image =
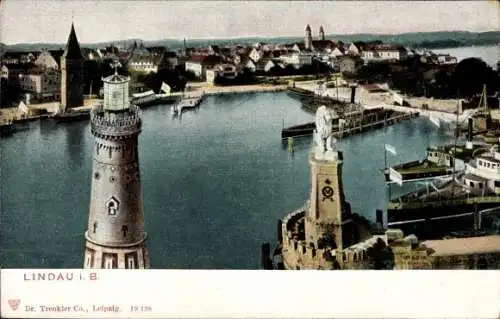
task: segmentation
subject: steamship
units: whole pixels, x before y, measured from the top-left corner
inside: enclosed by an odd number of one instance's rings
[[[464,165],[464,170],[459,172],[449,180],[436,181],[435,183],[429,183],[425,189],[421,189],[390,200],[387,209],[387,217],[388,227],[396,227],[407,233],[413,233],[418,237],[423,239],[456,234],[473,229],[487,229],[491,231],[500,231],[500,154],[497,143],[488,150],[475,157]],[[469,151],[473,149],[472,143],[468,142],[465,148]]]
[[[413,182],[438,178],[450,177],[455,172],[463,171],[465,168],[465,164],[474,158],[474,156],[479,155],[487,151],[490,145],[482,141],[472,141],[473,131],[472,123],[473,119],[469,118],[467,134],[467,142],[464,144],[451,144],[440,146],[431,146],[427,148],[425,159],[403,163],[388,167],[384,172],[386,184],[395,183],[401,185],[407,182]]]

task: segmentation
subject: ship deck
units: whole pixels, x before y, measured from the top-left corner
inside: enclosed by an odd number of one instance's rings
[[[440,172],[445,170],[449,167],[442,165],[438,165],[434,163],[427,160],[420,161],[416,161],[392,166],[392,168],[402,174],[417,173],[427,173]]]
[[[450,144],[441,146],[433,147],[428,147],[426,151],[433,151],[448,154],[458,159],[465,161],[471,160],[475,155],[479,155],[488,151],[492,147],[489,144],[483,143],[474,142],[471,149],[466,148],[465,144],[459,144],[455,146],[454,144]]]
[[[487,189],[468,188],[459,180],[453,180],[440,183],[441,182],[436,182],[427,188],[421,189],[390,200],[389,206],[410,203],[420,203],[438,201],[461,200],[476,202],[484,200],[500,202],[500,196]]]

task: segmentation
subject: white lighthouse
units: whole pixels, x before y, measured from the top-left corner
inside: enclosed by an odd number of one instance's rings
[[[140,109],[134,105],[129,105],[128,96],[130,79],[117,73],[115,64],[115,73],[104,79],[104,103],[91,111],[91,131],[94,136],[92,182],[88,224],[88,228],[85,234],[85,255],[84,268],[115,268],[128,269],[149,268],[149,258],[146,245],[147,235],[144,229],[144,224],[138,153],[138,136],[141,131]]]

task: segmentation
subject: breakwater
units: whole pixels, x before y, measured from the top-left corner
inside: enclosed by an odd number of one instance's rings
[[[367,110],[338,119],[334,121],[333,131],[333,135],[338,138],[344,137],[391,125],[402,121],[418,117],[419,113],[417,112],[407,113],[381,109],[375,109]],[[314,122],[308,122],[310,123],[283,128],[281,132],[281,139],[292,137],[312,135],[315,128]]]

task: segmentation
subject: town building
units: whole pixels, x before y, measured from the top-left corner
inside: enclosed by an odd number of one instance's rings
[[[354,74],[362,63],[358,56],[346,55],[342,56],[336,57],[336,61],[337,60],[335,64],[338,66],[338,70],[343,73],[347,73]]]
[[[374,49],[380,60],[403,60],[407,59],[408,55],[406,48],[402,46],[387,44],[378,44],[380,45],[375,45]]]
[[[161,69],[164,63],[165,57],[166,48],[162,47],[155,47],[147,48],[141,43],[140,47],[135,44],[127,63],[128,69],[136,72],[149,73],[153,72],[157,73],[159,69]]]
[[[100,49],[86,48],[81,48],[81,51],[83,56],[85,60],[97,60],[102,59],[104,55],[103,54]]]
[[[85,253],[84,268],[99,268],[142,269],[150,267],[148,252],[146,245],[147,234],[144,230],[144,222],[142,202],[140,170],[138,152],[138,137],[141,131],[141,120],[139,107],[129,104],[129,78],[119,75],[115,68],[115,74],[103,79],[104,85],[104,97],[103,104],[93,109],[91,115],[91,132],[94,137],[92,182],[88,224],[88,228],[85,234]]]
[[[76,34],[73,23],[72,23],[70,32],[65,50],[61,58],[61,105],[63,110],[70,108],[80,107],[84,105],[84,89],[83,66],[84,59],[81,52],[79,43]]]
[[[309,52],[295,52],[297,53],[293,53],[281,56],[279,59],[284,63],[288,65],[291,65],[298,69],[301,67],[312,64],[313,55]]]
[[[236,66],[231,64],[221,64],[215,66],[215,67],[206,70],[206,82],[208,82],[213,84],[215,82],[216,78],[223,78],[229,80],[234,80],[238,75],[238,71]]]
[[[1,64],[27,64],[32,63],[36,60],[39,53],[35,51],[31,52],[24,52],[10,51],[6,51],[0,59]]]
[[[192,55],[185,63],[185,71],[191,72],[198,78],[204,80],[206,79],[206,70],[215,67],[216,65],[224,62],[220,56],[210,55]]]
[[[37,66],[30,69],[25,73],[21,73],[19,76],[19,82],[20,88],[31,95],[33,101],[44,102],[58,100],[60,99],[60,72],[55,68],[45,68]]]

